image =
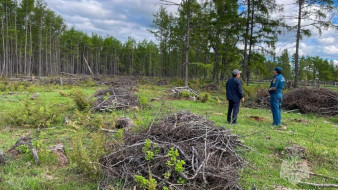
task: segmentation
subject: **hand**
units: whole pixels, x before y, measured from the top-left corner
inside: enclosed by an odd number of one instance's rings
[[[244,97],[240,100],[244,103],[245,100]]]

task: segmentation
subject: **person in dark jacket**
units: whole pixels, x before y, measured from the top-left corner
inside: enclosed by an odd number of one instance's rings
[[[237,124],[237,117],[239,112],[240,102],[240,101],[244,102],[244,96],[242,88],[241,81],[239,80],[241,72],[242,71],[236,70],[233,71],[232,74],[233,77],[227,81],[226,86],[226,97],[229,102],[227,120],[229,124]],[[232,118],[231,116],[232,114]]]

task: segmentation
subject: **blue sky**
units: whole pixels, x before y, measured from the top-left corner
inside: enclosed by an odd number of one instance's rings
[[[129,36],[141,42],[143,39],[154,40],[154,36],[147,31],[152,21],[154,12],[155,12],[159,9],[158,0],[46,0],[49,7],[64,18],[69,28],[70,27],[74,27],[89,34],[93,33],[97,33],[103,36],[112,35],[124,42]],[[333,30],[323,31],[321,36],[314,30],[312,37],[303,39],[300,45],[300,51],[301,55],[320,56],[327,59],[334,60],[338,65],[338,32]],[[295,34],[293,33],[286,32],[280,36],[280,40],[277,45],[277,53],[281,53],[284,48],[288,49],[290,54],[294,53],[295,49]],[[275,0],[280,4],[285,4],[285,14],[289,15],[295,12],[290,5],[294,0]],[[169,11],[176,13],[176,8],[174,7],[168,7]],[[336,14],[333,22],[338,25],[338,15]],[[182,0],[173,0],[176,2],[180,2]],[[338,6],[338,0],[334,3]]]

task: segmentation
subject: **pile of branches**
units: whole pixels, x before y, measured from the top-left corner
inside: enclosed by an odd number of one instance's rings
[[[270,95],[267,90],[261,89],[263,90],[258,90],[255,97],[249,98],[246,100],[245,105],[246,107],[255,108],[270,108]]]
[[[171,91],[175,97],[181,97],[182,94],[187,93],[192,97],[196,97],[195,98],[199,97],[200,94],[196,91],[190,88],[190,87],[185,86],[183,87],[173,87],[171,90]]]
[[[151,125],[149,129],[139,133],[124,133],[124,145],[115,145],[112,152],[100,160],[105,177],[101,182],[101,188],[109,187],[109,182],[116,180],[125,180],[130,187],[137,185],[134,180],[135,175],[140,175],[148,179],[150,174],[157,182],[158,189],[165,186],[174,189],[241,189],[238,183],[238,174],[237,169],[246,163],[242,157],[236,153],[236,147],[244,147],[243,149],[248,150],[249,148],[241,144],[237,135],[231,134],[230,130],[216,126],[211,122],[200,116],[184,111],[172,115]],[[179,154],[176,160],[183,160],[185,163],[183,172],[179,173],[171,170],[167,163],[170,159],[167,153],[171,150],[177,150]],[[144,152],[145,142],[151,140],[153,149],[157,149],[152,159],[147,160]],[[164,174],[170,170],[170,177],[164,177]],[[180,184],[178,183],[179,179],[184,179],[186,183]]]
[[[315,113],[321,115],[325,115],[334,116],[338,115],[338,92],[329,89],[319,88],[299,88],[289,92],[284,95],[283,100],[282,107],[287,110],[298,110],[303,113]]]
[[[138,98],[137,97],[134,93],[132,88],[131,87],[127,87],[123,88],[121,87],[117,87],[119,88],[112,88],[98,91],[94,96],[96,98],[96,102],[94,104],[92,109],[96,111],[112,111],[116,109],[119,110],[123,109],[127,109],[135,106],[139,106]]]

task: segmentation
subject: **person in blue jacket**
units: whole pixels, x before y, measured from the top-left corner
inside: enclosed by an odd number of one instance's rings
[[[240,103],[241,99],[243,103],[244,101],[244,96],[242,88],[241,81],[239,80],[241,72],[242,71],[236,70],[233,71],[232,74],[233,77],[227,81],[226,86],[226,97],[229,102],[227,120],[229,124],[237,124],[237,118],[239,111]],[[231,116],[232,114],[232,118]]]
[[[282,73],[282,68],[278,67],[277,66],[274,70],[274,76],[272,81],[271,82],[269,90],[270,95],[270,99],[271,109],[273,116],[273,123],[272,125],[276,126],[280,126],[281,124],[281,114],[282,96],[283,98],[282,92],[284,88],[285,84],[285,79]]]

